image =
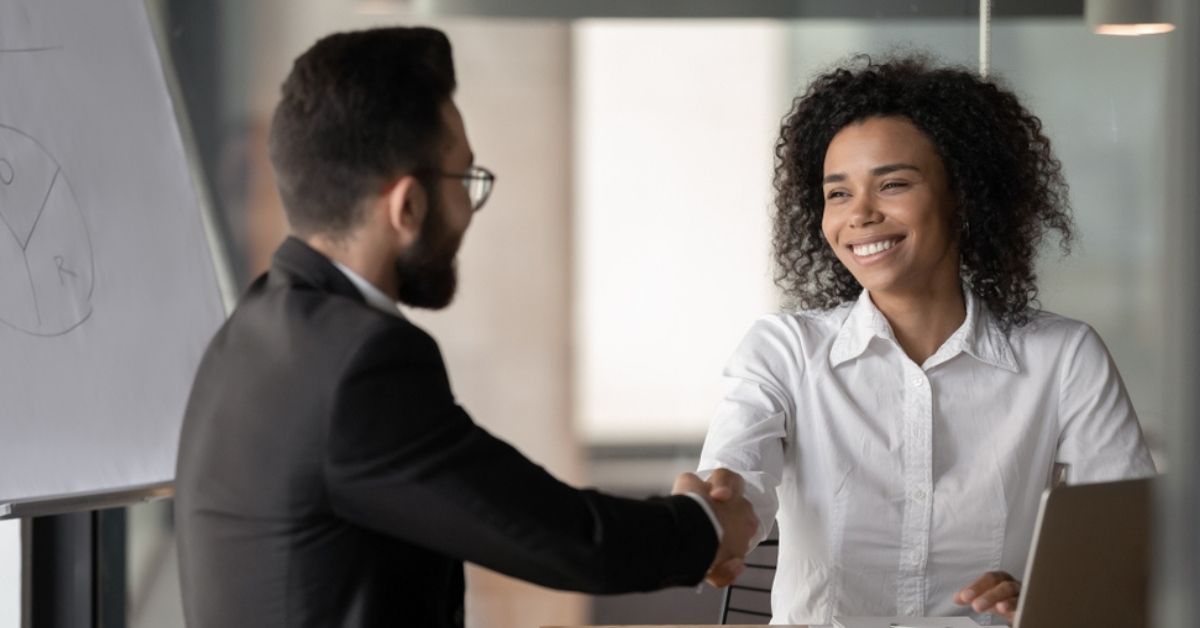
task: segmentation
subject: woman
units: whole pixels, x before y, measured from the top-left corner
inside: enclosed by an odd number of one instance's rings
[[[972,614],[986,622],[999,615],[1012,622],[1025,562],[1040,494],[1052,481],[1087,482],[1151,475],[1154,468],[1124,386],[1099,336],[1086,324],[1032,308],[1037,294],[1034,260],[1045,233],[1056,232],[1065,253],[1073,237],[1065,183],[1039,121],[997,82],[911,57],[876,63],[863,58],[818,77],[793,106],[777,143],[775,245],[779,284],[803,309],[762,318],[754,324],[726,367],[727,393],[710,427],[700,464],[701,472],[726,467],[742,475],[760,521],[778,520],[781,553],[772,598],[775,622],[823,624],[836,615],[906,616]]]

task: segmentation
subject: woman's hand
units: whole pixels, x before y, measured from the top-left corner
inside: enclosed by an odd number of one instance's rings
[[[1000,571],[993,571],[985,574],[955,595],[954,602],[960,605],[970,605],[975,613],[990,613],[1002,615],[1009,624],[1013,623],[1016,612],[1021,583],[1008,573]]]
[[[706,576],[706,580],[711,586],[719,588],[730,585],[745,569],[744,560],[750,549],[749,543],[757,531],[759,523],[750,503],[743,495],[744,482],[739,474],[724,468],[713,471],[707,482],[692,473],[683,473],[675,480],[672,494],[693,493],[706,501],[718,521],[723,532],[716,556]]]

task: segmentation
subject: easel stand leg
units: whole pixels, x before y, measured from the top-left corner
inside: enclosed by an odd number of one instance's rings
[[[31,552],[29,609],[30,628],[125,628],[126,559],[126,517],[124,508],[38,517],[29,520],[32,529],[30,547]]]

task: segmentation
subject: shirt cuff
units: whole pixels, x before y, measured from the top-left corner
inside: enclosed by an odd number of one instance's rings
[[[683,494],[695,500],[701,507],[710,520],[717,538],[718,543],[723,542],[723,529],[708,502],[701,494],[694,492],[688,492]]]

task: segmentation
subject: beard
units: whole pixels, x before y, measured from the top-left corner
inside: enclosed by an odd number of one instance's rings
[[[461,234],[452,234],[439,204],[430,203],[427,219],[416,242],[394,262],[398,280],[398,297],[400,302],[415,308],[440,309],[450,305],[457,289],[457,266],[456,255],[461,242]]]

